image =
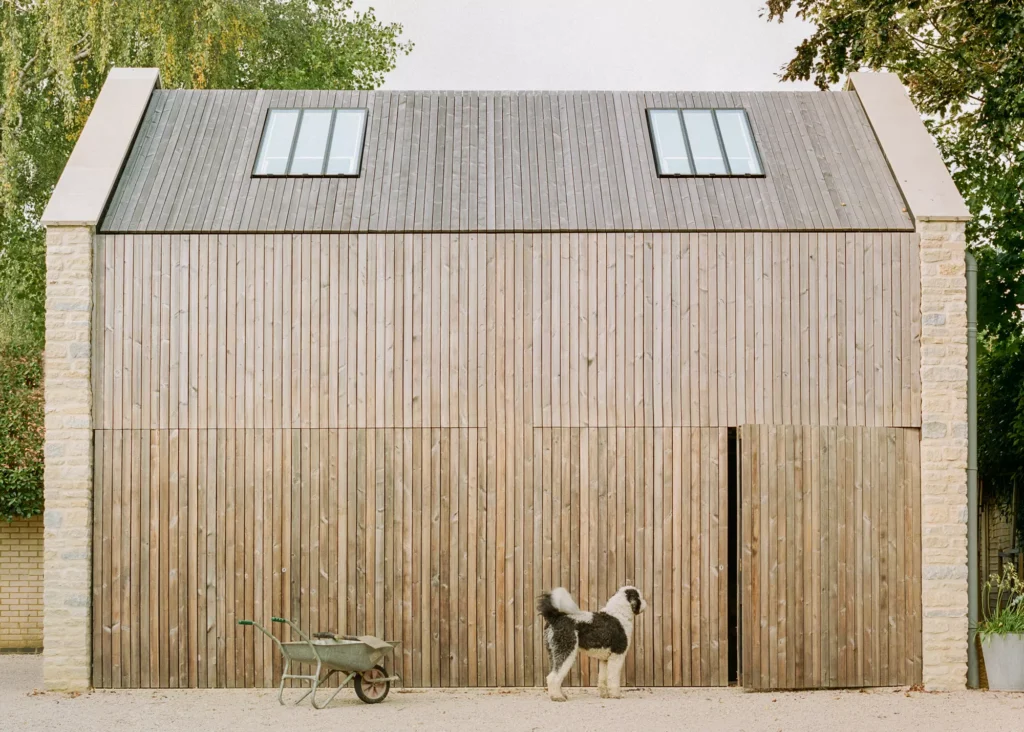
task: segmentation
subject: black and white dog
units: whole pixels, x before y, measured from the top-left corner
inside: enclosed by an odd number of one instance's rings
[[[580,651],[599,660],[599,690],[601,698],[621,698],[620,686],[625,656],[631,645],[634,616],[646,610],[646,604],[638,589],[632,586],[623,586],[599,612],[581,611],[565,588],[558,588],[542,595],[538,601],[538,611],[545,621],[545,641],[550,654],[552,668],[546,680],[549,697],[555,701],[565,701],[566,697],[561,688],[561,684],[573,665]]]

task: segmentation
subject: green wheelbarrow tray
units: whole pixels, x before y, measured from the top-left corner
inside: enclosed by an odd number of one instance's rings
[[[313,638],[311,644],[303,641],[281,643],[283,653],[291,662],[315,664],[319,658],[326,667],[347,673],[368,671],[376,666],[388,651],[393,650],[393,644],[380,640],[373,636],[363,636],[355,637],[347,636],[337,640]]]
[[[354,680],[357,694],[365,703],[378,703],[386,697],[392,682],[401,682],[400,676],[383,674],[378,666],[385,655],[393,650],[399,643],[380,639],[374,636],[337,636],[331,633],[317,633],[311,638],[290,620],[273,617],[272,622],[287,624],[302,640],[282,642],[259,623],[249,620],[238,620],[239,625],[255,627],[273,640],[279,648],[285,661],[279,687],[279,703],[286,704],[283,697],[286,681],[292,679],[310,683],[311,688],[293,703],[298,704],[310,695],[313,707],[320,709],[326,707],[343,687]],[[338,688],[324,701],[317,700],[317,691],[336,673],[346,674]],[[316,665],[312,674],[292,673],[292,663]],[[371,693],[363,693],[363,683],[370,687]],[[384,692],[377,694],[377,688],[382,687]]]

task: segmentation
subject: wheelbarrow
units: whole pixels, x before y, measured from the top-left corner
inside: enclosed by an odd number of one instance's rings
[[[238,625],[253,626],[276,642],[285,661],[279,687],[279,704],[286,704],[283,697],[286,681],[292,679],[308,682],[312,687],[293,703],[298,704],[310,695],[313,707],[319,709],[326,707],[351,680],[358,699],[369,704],[381,703],[387,696],[392,682],[400,682],[399,675],[389,675],[380,661],[386,653],[392,652],[399,642],[384,641],[372,636],[340,636],[326,632],[315,633],[312,638],[305,633],[291,620],[272,616],[272,622],[287,624],[301,640],[282,642],[263,626],[253,620],[239,620]],[[324,701],[318,703],[317,692],[334,674],[339,672],[346,675],[338,688]],[[313,674],[292,673],[292,663],[316,665]]]

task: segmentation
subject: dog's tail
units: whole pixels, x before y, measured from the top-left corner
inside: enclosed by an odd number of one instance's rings
[[[579,615],[581,611],[565,588],[560,587],[545,593],[539,599],[537,605],[538,612],[549,625],[564,615]]]

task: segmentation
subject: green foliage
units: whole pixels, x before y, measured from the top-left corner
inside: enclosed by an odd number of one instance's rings
[[[158,66],[164,88],[300,88],[373,89],[412,46],[401,40],[402,26],[378,21],[373,11],[355,12],[351,0],[4,0],[0,5],[0,391],[0,517],[41,511],[41,381],[39,377],[44,329],[45,295],[45,241],[39,219],[108,72],[112,66]]]
[[[1024,344],[1019,336],[1011,334],[1000,338],[990,334],[979,337],[978,360],[979,372],[987,377],[978,381],[979,474],[985,476],[986,486],[991,482],[1012,486],[1015,480],[1024,486],[1024,393],[1021,388],[1021,375],[1024,371]],[[1009,497],[1005,495],[1001,503],[1008,508]]]
[[[837,83],[845,74],[864,68],[898,73],[933,135],[974,218],[967,226],[968,243],[979,264],[979,325],[983,336],[979,343],[979,470],[988,490],[1003,505],[1009,504],[1013,483],[1024,464],[1024,309],[1024,15],[1024,0],[767,0],[768,19],[781,21],[790,13],[814,23],[814,32],[797,47],[795,57],[783,68],[783,79],[813,79],[821,89]]]
[[[42,382],[42,345],[30,330],[27,334],[20,326],[18,313],[0,309],[0,520],[32,516],[42,511],[43,463],[42,459],[44,418]]]
[[[1004,565],[1002,574],[992,574],[984,586],[983,597],[989,597],[995,592],[995,600],[992,606],[987,603],[982,603],[983,616],[978,625],[978,634],[983,640],[990,636],[1012,634],[1024,634],[1024,581],[1018,576],[1012,562]]]

